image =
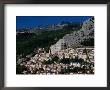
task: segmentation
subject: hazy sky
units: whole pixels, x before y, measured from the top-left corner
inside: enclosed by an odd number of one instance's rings
[[[29,27],[34,27],[40,25],[41,25],[56,24],[62,22],[62,21],[77,22],[82,22],[86,20],[92,16],[16,16],[16,27],[17,29],[27,27],[31,28]]]

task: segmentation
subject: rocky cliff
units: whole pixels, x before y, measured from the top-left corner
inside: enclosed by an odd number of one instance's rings
[[[77,47],[81,45],[81,41],[82,42],[86,39],[94,38],[94,18],[91,18],[86,21],[84,22],[83,23],[81,30],[73,32],[73,33],[65,35],[63,38],[65,42],[68,47]]]
[[[83,22],[82,28],[78,31],[74,31],[73,33],[67,34],[60,40],[57,42],[61,42],[59,44],[57,43],[51,46],[50,48],[53,53],[56,53],[54,52],[59,51],[63,46],[63,49],[66,45],[66,48],[72,48],[81,47],[85,45],[80,44],[86,40],[90,39],[94,39],[94,17],[91,17],[91,18]],[[60,49],[57,49],[58,48]]]

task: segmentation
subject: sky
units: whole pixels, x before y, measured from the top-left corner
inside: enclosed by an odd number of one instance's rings
[[[59,23],[63,21],[70,22],[82,22],[90,18],[92,16],[16,16],[16,29],[26,28],[24,27],[29,28],[35,27],[41,25],[46,25],[55,24]]]

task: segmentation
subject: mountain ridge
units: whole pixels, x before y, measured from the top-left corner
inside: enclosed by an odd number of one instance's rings
[[[67,34],[55,44],[53,46],[52,44],[50,48],[53,53],[55,53],[57,51],[61,50],[63,48],[68,48],[66,47],[71,48],[73,48],[85,46],[86,45],[82,45],[84,41],[86,44],[87,40],[92,40],[94,44],[94,17],[91,18],[83,22],[82,28],[78,31],[74,31],[73,33]],[[90,45],[89,43],[88,46]],[[90,41],[89,42],[90,44]]]

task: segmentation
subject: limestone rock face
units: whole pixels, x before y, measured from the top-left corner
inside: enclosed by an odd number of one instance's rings
[[[50,47],[52,53],[54,54],[56,52],[61,50],[65,48],[65,46],[68,48],[72,48],[77,47],[82,45],[80,43],[86,39],[93,38],[94,38],[94,17],[91,18],[83,22],[82,28],[78,31],[74,31],[73,33],[67,34],[55,44]]]
[[[68,47],[74,47],[79,46],[82,41],[84,41],[84,39],[94,38],[94,18],[91,18],[86,21],[84,22],[83,23],[81,30],[73,32],[73,33],[65,35],[63,38],[65,42]]]
[[[56,44],[52,45],[51,44],[50,50],[51,48],[51,53],[53,54],[57,52],[58,51],[63,49],[63,46],[65,43],[64,39],[60,39]]]

